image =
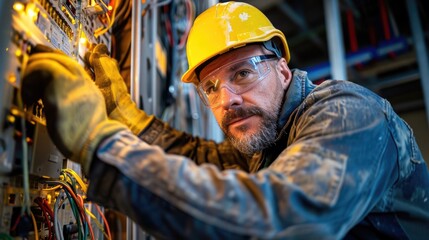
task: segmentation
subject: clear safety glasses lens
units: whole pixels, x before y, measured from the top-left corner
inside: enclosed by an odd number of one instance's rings
[[[218,68],[202,79],[197,87],[198,93],[205,105],[213,108],[220,104],[220,90],[224,87],[234,94],[241,94],[251,89],[259,83],[270,71],[270,67],[266,60],[277,59],[277,55],[259,55],[233,62]]]

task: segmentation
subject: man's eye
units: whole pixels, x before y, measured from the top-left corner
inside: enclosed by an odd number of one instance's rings
[[[242,70],[244,71],[240,71],[238,74],[239,77],[241,78],[245,78],[249,76],[250,74],[250,72],[246,70]]]
[[[244,70],[237,71],[234,77],[233,82],[236,84],[244,84],[249,81],[252,77],[253,74],[252,71],[246,69],[242,69]]]
[[[215,91],[217,90],[217,84],[215,83],[210,82],[208,83],[204,86],[204,92],[208,95],[209,95]]]

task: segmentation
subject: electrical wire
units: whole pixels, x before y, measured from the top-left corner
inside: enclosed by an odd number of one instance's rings
[[[85,212],[85,208],[83,203],[83,199],[80,195],[76,195],[74,191],[72,190],[71,186],[68,185],[68,183],[60,181],[46,181],[46,183],[53,183],[62,185],[63,188],[68,198],[72,208],[75,213],[75,217],[78,223],[78,228],[80,224],[83,230],[83,236],[86,236],[87,231],[86,229],[88,228],[91,239],[94,239],[94,234],[92,228],[89,224],[88,218]],[[82,231],[79,231],[79,235],[80,233]]]
[[[109,227],[107,223],[105,220],[104,216],[98,206],[96,205],[97,210],[100,215],[103,219],[106,227],[105,228],[104,229],[102,225],[98,220],[91,212],[89,209],[85,208],[86,213],[92,218],[97,226],[108,239],[111,239],[111,236]],[[75,180],[80,186],[83,192],[86,193],[87,191],[87,186],[76,172],[71,169],[62,169],[62,172],[66,174],[70,174],[71,176],[70,180]],[[78,199],[79,199],[83,207],[83,197],[76,193],[76,189],[74,186],[74,190]],[[91,225],[89,225],[90,231],[94,232],[93,231],[91,227]]]
[[[34,201],[40,208],[42,211],[42,215],[43,215],[45,219],[45,223],[47,227],[49,235],[49,239],[53,239],[54,237],[54,230],[52,229],[52,225],[54,225],[54,213],[45,199],[39,197],[34,200]]]
[[[116,19],[113,26],[112,31],[113,35],[118,35],[116,34],[121,33],[125,26],[129,21],[131,16],[132,11],[132,1],[128,0],[116,0],[119,1],[117,11]],[[124,4],[127,3],[127,5]]]
[[[23,205],[21,211],[21,215],[28,214],[29,216],[31,202],[30,199],[29,178],[28,153],[28,146],[26,140],[26,134],[25,117],[25,113],[24,116],[20,118],[21,127],[22,135],[21,139],[22,145],[22,158],[23,178],[23,182],[24,198]],[[19,96],[17,100],[18,107],[24,114],[24,106],[22,100],[22,95],[21,88],[18,92]],[[28,56],[25,54],[23,54],[23,60],[21,68],[21,72],[24,72],[25,70],[28,59]]]
[[[119,5],[117,0],[114,1],[114,6],[112,12],[112,17],[110,18],[107,11],[106,16],[108,19],[108,26],[103,29],[99,29],[95,30],[94,35],[96,38],[104,34],[112,27],[114,23],[116,18],[116,14],[118,5]]]
[[[169,80],[168,87],[173,87],[174,91],[171,92],[171,97],[167,103],[167,106],[164,110],[162,115],[163,119],[175,126],[181,128],[185,129],[189,126],[186,122],[187,116],[184,116],[179,109],[185,107],[187,100],[182,94],[187,94],[181,91],[182,87],[179,80],[186,67],[183,63],[186,63],[186,54],[184,50],[187,40],[197,9],[202,3],[198,1],[184,0],[173,0],[170,5],[166,5],[162,8],[161,21],[161,26],[166,34],[162,36],[166,46],[167,46],[169,58],[168,62],[167,79]]]
[[[73,213],[76,220],[76,225],[78,229],[78,239],[82,239],[87,236],[86,228],[85,226],[85,222],[82,215],[80,210],[78,208],[77,204],[77,200],[73,198],[69,190],[67,190],[66,191],[67,187],[64,192],[67,197],[67,201],[68,200]]]
[[[102,225],[98,219],[96,217],[89,209],[85,208],[86,213],[89,215],[92,220],[94,220],[94,222],[96,225],[107,239],[111,239],[107,234]]]
[[[191,28],[194,15],[193,6],[192,2],[189,0],[185,0],[186,12],[186,18],[184,23],[186,26],[185,25],[185,30],[182,34],[179,41],[178,46],[179,49],[183,49],[186,43],[186,42],[190,29]]]
[[[83,192],[87,193],[87,186],[83,181],[79,175],[74,171],[72,169],[68,169],[68,168],[66,169],[62,169],[62,171],[69,174],[74,177],[74,178],[77,182],[81,188]]]
[[[86,220],[88,228],[89,228],[90,234],[92,237],[93,240],[95,238],[94,233],[92,227],[86,214],[85,215],[86,209],[84,206],[84,202],[83,199],[81,195],[76,195],[77,198],[82,207],[84,212],[83,213],[85,218],[84,219]]]
[[[50,222],[49,220],[48,224],[49,222],[49,227],[52,238],[54,238],[54,233],[55,235],[53,228],[52,230],[54,223],[54,215],[53,211],[49,205],[46,199],[44,198],[43,197],[41,204],[42,202],[42,206],[44,207],[48,217],[49,217]]]
[[[107,239],[111,239],[111,236],[109,227],[103,213],[101,211],[98,206],[99,205],[95,205],[97,210],[99,214],[102,218],[104,222],[105,226],[104,229],[102,225],[89,209],[85,208],[84,207],[85,211],[90,217],[105,236]],[[66,174],[70,174],[69,179],[71,179],[73,183],[71,184],[74,184],[74,180],[79,184],[83,192],[86,193],[87,191],[87,186],[76,172],[71,169],[62,169],[62,172]],[[82,206],[84,206],[83,201],[83,199],[81,195],[77,194],[76,189],[74,186],[73,188],[78,199]],[[90,224],[88,224],[89,229],[92,234],[90,235],[94,235],[93,230]]]
[[[15,230],[24,216],[31,216],[34,230],[34,234],[35,240],[39,240],[39,233],[35,216],[34,215],[30,208],[31,204],[29,176],[29,163],[26,124],[25,126],[26,114],[23,104],[21,91],[19,89],[17,101],[17,106],[22,114],[20,120],[21,129],[22,155],[23,197],[21,213],[17,218],[11,230]],[[64,169],[64,172],[68,175],[68,178],[71,182],[71,186],[61,183],[54,187],[42,189],[44,191],[54,191],[58,189],[64,191],[69,198],[78,225],[82,225],[82,230],[78,233],[83,232],[84,234],[79,238],[82,239],[85,235],[85,224],[88,224],[88,219],[84,210],[83,198],[75,195],[76,189],[73,189],[76,181],[81,188],[83,192],[87,192],[87,187],[79,176],[75,172],[70,169]],[[60,196],[59,194],[56,202],[57,206],[52,210],[46,200],[41,198],[35,199],[35,203],[39,206],[42,212],[49,235],[49,239],[58,239],[62,240],[64,238],[59,221],[56,217],[58,212]],[[21,71],[24,72],[28,58],[28,56],[24,54],[22,60]],[[88,225],[91,238],[94,239],[94,234],[90,225]],[[12,238],[10,236],[1,234],[1,239],[8,238]],[[110,230],[108,230],[106,234],[110,240]],[[83,221],[79,224],[80,219]],[[114,17],[115,10],[113,14]]]
[[[110,229],[110,227],[107,220],[104,215],[100,208],[97,204],[94,204],[97,211],[102,218],[105,226],[106,232],[107,230],[108,239],[112,239]]]
[[[67,184],[68,183],[62,183],[65,190],[65,193],[70,204],[70,206],[75,217],[77,226],[78,228],[78,238],[81,239],[87,234],[85,225],[84,214],[79,208],[78,205],[78,200],[74,194],[72,190]]]
[[[167,17],[165,19],[165,30],[167,34],[168,43],[171,45],[173,45],[173,39],[172,35],[171,22],[168,16],[169,6],[167,5],[165,5],[164,8],[165,13],[164,13]]]
[[[93,230],[88,218],[88,217],[85,213],[84,211],[85,220],[86,220],[89,231],[92,238],[94,240],[95,236],[94,234],[94,230]],[[84,205],[82,196],[78,195],[77,196],[77,197],[81,205],[85,212],[85,209],[86,211],[85,205]]]
[[[84,212],[83,215],[81,209],[79,209],[78,204],[78,200],[71,188],[67,183],[60,181],[48,181],[45,183],[52,183],[61,185],[62,189],[66,195],[71,207],[73,215],[74,215],[78,229],[78,238],[81,239],[86,235],[85,231],[84,222]]]
[[[58,240],[64,240],[61,224],[58,217],[58,209],[62,206],[62,202],[60,205],[61,197],[61,192],[65,190],[61,189],[60,192],[59,192],[54,204],[54,230]],[[58,186],[60,186],[59,184]]]
[[[54,191],[61,188],[61,187],[62,186],[58,185],[51,188],[47,188],[41,190],[43,191]]]
[[[15,231],[21,219],[21,216],[23,215],[19,215],[15,221],[14,225],[11,227],[10,231]]]
[[[108,5],[106,5],[106,3],[102,0],[98,0],[100,1],[95,1],[100,4],[100,2],[102,6],[103,5],[105,9],[108,9]],[[116,0],[111,0],[114,1]]]
[[[36,220],[34,215],[33,212],[29,211],[31,212],[31,216],[34,230],[35,240],[39,240],[39,236],[38,231]],[[2,239],[1,237],[0,239]]]

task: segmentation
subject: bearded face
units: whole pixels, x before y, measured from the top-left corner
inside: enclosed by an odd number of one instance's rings
[[[274,143],[277,135],[277,122],[280,105],[279,103],[275,105],[271,111],[264,110],[256,106],[238,108],[227,112],[222,119],[221,127],[226,136],[236,149],[237,148],[241,153],[250,154],[260,151]],[[239,119],[246,119],[252,116],[261,118],[256,130],[251,131],[250,126],[246,124],[241,125],[236,127],[234,131],[231,131],[230,125]]]

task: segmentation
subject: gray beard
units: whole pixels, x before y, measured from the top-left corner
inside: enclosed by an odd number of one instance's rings
[[[264,149],[268,147],[274,143],[277,135],[277,117],[279,106],[275,106],[275,111],[269,112],[263,110],[259,108],[253,107],[250,109],[242,109],[238,110],[238,112],[233,114],[240,115],[245,114],[250,112],[254,114],[258,115],[262,117],[262,123],[258,132],[250,135],[246,135],[241,138],[236,138],[227,131],[225,131],[226,127],[223,124],[223,127],[225,134],[234,147],[242,153],[251,155]]]
[[[245,154],[249,154],[250,155],[263,150],[273,144],[275,140],[277,135],[276,126],[275,122],[269,122],[261,126],[260,132],[250,135],[246,136],[240,139],[235,138],[232,136],[228,136],[228,138],[234,147],[241,152]]]

